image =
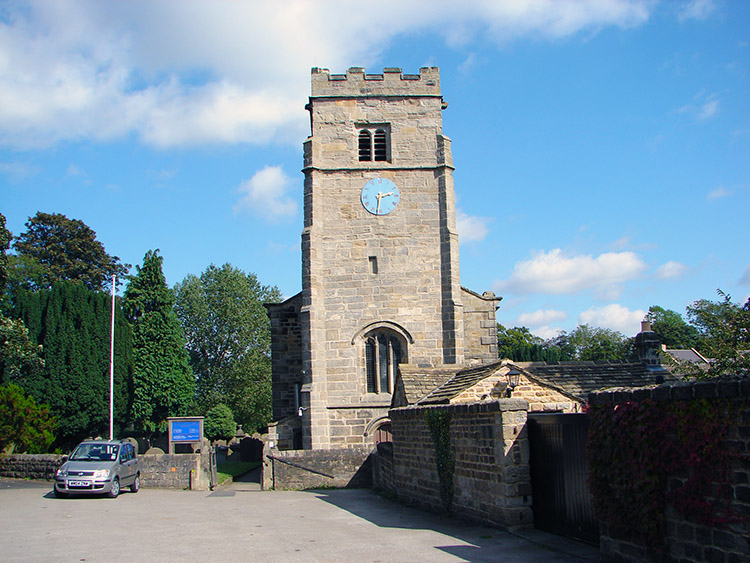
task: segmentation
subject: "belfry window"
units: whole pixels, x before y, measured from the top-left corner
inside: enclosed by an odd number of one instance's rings
[[[405,360],[405,344],[400,336],[389,330],[381,329],[369,333],[365,338],[365,350],[366,384],[368,393],[392,393],[398,364]]]
[[[359,161],[381,161],[379,162],[389,161],[389,150],[390,134],[388,126],[371,129],[360,129],[358,136],[358,157]]]

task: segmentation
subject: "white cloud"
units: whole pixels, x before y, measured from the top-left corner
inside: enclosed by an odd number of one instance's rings
[[[459,243],[480,241],[485,238],[489,231],[488,224],[493,220],[490,218],[486,218],[468,215],[458,208],[456,214],[456,227],[459,234]]]
[[[684,264],[674,261],[668,261],[657,268],[655,272],[655,276],[660,279],[670,279],[682,276],[689,268]]]
[[[563,329],[560,327],[554,327],[546,325],[530,329],[533,334],[543,339],[547,340],[556,337]]]
[[[458,3],[445,0],[385,1],[378,4],[378,10],[364,10],[358,3],[335,0],[287,0],[282,3],[181,0],[109,2],[31,0],[10,5],[0,23],[0,144],[17,148],[48,146],[62,141],[105,140],[133,135],[148,144],[160,147],[214,143],[298,142],[306,133],[307,118],[301,103],[309,91],[309,69],[320,64],[340,73],[348,67],[376,64],[394,36],[410,33],[431,33],[453,45],[484,39],[501,44],[521,37],[560,38],[612,26],[626,28],[646,23],[654,7],[649,0],[538,0],[531,2],[505,0]]]
[[[0,174],[6,175],[12,182],[18,182],[33,176],[34,176],[40,172],[38,168],[22,162],[0,162]]]
[[[245,212],[275,221],[292,216],[297,212],[296,202],[286,195],[292,181],[283,171],[280,166],[266,166],[240,185],[237,191],[243,195],[236,203],[234,207],[235,214]]]
[[[733,192],[722,187],[712,190],[706,197],[707,201],[711,201],[724,198],[732,195]]]
[[[604,253],[596,257],[589,255],[566,256],[561,249],[554,249],[548,252],[540,252],[528,260],[515,263],[510,279],[496,282],[496,289],[522,294],[536,293],[559,294],[571,294],[590,289],[595,289],[604,295],[613,295],[619,284],[636,277],[646,268],[643,260],[634,252],[616,252]]]
[[[702,20],[707,18],[715,9],[715,2],[712,0],[692,0],[684,5],[683,5],[678,15],[679,21],[684,21],[692,19],[697,20]]]
[[[695,103],[686,104],[679,108],[678,113],[690,115],[699,120],[706,120],[718,114],[720,101],[717,94],[706,95],[705,92],[700,92],[695,97]]]
[[[600,308],[592,307],[582,312],[579,316],[579,324],[587,324],[598,327],[612,329],[620,332],[627,336],[634,336],[640,329],[640,323],[648,312],[640,309],[631,311],[625,307],[618,304],[611,304]]]
[[[745,270],[743,274],[738,282],[739,285],[750,285],[750,265],[748,265]]]
[[[564,320],[568,317],[564,311],[548,309],[544,309],[529,313],[524,313],[518,316],[516,322],[518,326],[539,327]]]

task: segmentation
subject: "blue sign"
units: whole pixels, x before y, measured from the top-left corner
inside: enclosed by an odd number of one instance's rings
[[[174,442],[198,442],[201,440],[200,431],[200,421],[171,421],[172,428],[171,439]]]

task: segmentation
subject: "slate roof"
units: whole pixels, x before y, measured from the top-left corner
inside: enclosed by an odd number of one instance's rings
[[[554,389],[565,395],[582,402],[587,401],[590,392],[611,388],[635,388],[657,384],[657,377],[670,378],[670,374],[664,370],[656,371],[649,370],[645,363],[637,362],[631,363],[589,362],[578,361],[574,362],[562,362],[555,364],[549,364],[542,362],[513,362],[527,378],[538,383]]]
[[[407,404],[414,404],[427,395],[433,390],[444,383],[456,374],[456,368],[428,368],[407,364],[401,364],[399,367],[399,377],[402,388]]]
[[[421,404],[430,404],[447,402],[467,389],[484,379],[493,375],[504,368],[506,364],[502,362],[497,362],[493,363],[464,369],[457,372],[454,368],[452,377],[436,388],[417,402]]]
[[[633,363],[587,362],[580,361],[549,364],[542,362],[511,362],[505,360],[495,363],[459,370],[447,368],[435,368],[429,369],[412,366],[399,366],[408,404],[427,404],[446,403],[480,381],[497,373],[505,368],[517,368],[528,380],[553,389],[577,401],[586,402],[589,392],[618,387],[631,388],[655,385],[658,377],[672,379],[671,375],[666,370],[656,371],[649,370],[645,364],[638,362]]]

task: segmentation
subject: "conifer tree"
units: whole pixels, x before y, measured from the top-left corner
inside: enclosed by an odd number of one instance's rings
[[[87,436],[107,434],[109,423],[109,385],[111,297],[107,293],[88,290],[81,282],[56,282],[50,290],[17,293],[13,313],[24,322],[29,331],[30,340],[43,346],[44,368],[13,379],[39,403],[47,403],[58,420],[56,445],[64,447],[71,446]],[[130,384],[132,376],[132,332],[120,308],[115,309],[115,395],[114,399],[115,423],[121,427],[126,424],[130,401]]]
[[[195,385],[192,371],[189,365],[182,328],[173,310],[174,295],[167,285],[162,270],[162,259],[157,250],[146,252],[142,267],[137,267],[137,274],[131,278],[124,296],[124,310],[133,327],[134,343],[133,400],[131,413],[136,426],[148,431],[160,430],[168,417],[187,414],[192,402]]]

